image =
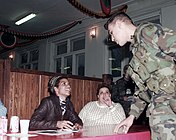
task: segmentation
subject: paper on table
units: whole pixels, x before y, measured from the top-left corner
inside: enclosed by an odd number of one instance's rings
[[[67,131],[72,132],[79,132],[81,130],[77,129],[79,130],[75,129],[71,130],[73,129],[64,129],[61,131],[65,131],[69,132]]]
[[[14,134],[6,134],[6,136],[15,137],[21,138],[22,137],[30,137],[39,136],[35,134],[26,134],[16,133]]]
[[[38,134],[46,135],[50,135],[52,136],[59,135],[70,134],[74,131],[70,131],[58,130],[40,130],[42,131],[37,131]]]

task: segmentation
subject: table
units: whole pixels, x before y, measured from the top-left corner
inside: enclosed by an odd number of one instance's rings
[[[30,131],[30,134],[36,134],[38,135],[37,136],[31,137],[20,137],[22,138],[16,137],[12,137],[4,135],[5,136],[0,136],[0,140],[76,140],[74,139],[79,140],[151,140],[150,136],[150,132],[149,127],[145,126],[136,125],[132,126],[127,134],[117,134],[113,132],[115,125],[102,125],[100,126],[88,127],[84,127],[82,131],[81,132],[77,132],[61,135],[54,136],[38,134],[35,132],[37,131]]]

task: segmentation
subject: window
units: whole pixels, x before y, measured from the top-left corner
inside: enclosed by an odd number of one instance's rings
[[[27,63],[28,59],[28,53],[23,53],[21,56],[21,64]]]
[[[81,54],[77,54],[76,57],[76,62],[77,66],[76,67],[78,75],[83,76],[84,76],[85,72],[85,54],[83,53]]]
[[[72,74],[72,56],[66,56],[68,57],[64,57],[64,73],[67,74]]]
[[[61,73],[61,58],[58,58],[56,61],[56,71],[57,73]]]
[[[66,41],[57,45],[57,55],[58,55],[62,54],[67,53],[67,42]]]
[[[38,61],[39,55],[39,51],[38,50],[34,50],[30,52],[30,62],[37,61]]]
[[[130,43],[126,43],[123,47],[120,47],[120,46],[116,44],[112,44],[109,48],[109,54],[110,52],[109,57],[110,55],[109,60],[109,64],[110,72],[113,76],[114,77],[121,77],[123,73],[122,74],[123,70],[123,66],[126,65],[122,63],[128,63],[131,56],[130,57],[131,52],[129,50]]]
[[[33,70],[38,70],[38,63],[33,63]]]
[[[39,52],[37,48],[36,50],[28,51],[24,53],[20,54],[21,64],[20,62],[19,68],[27,69],[38,70],[38,66]]]
[[[55,58],[55,69],[57,73],[71,74],[75,75],[79,75],[84,76],[85,72],[85,36],[81,35],[79,36],[70,38],[66,40],[64,40],[60,42],[56,43],[56,53],[57,51]]]
[[[157,16],[145,18],[145,19],[138,20],[134,22],[137,26],[138,25],[141,23],[146,22],[150,22],[154,23],[161,24],[160,20],[160,16],[158,14]]]
[[[80,50],[85,49],[85,39],[83,38],[79,38],[77,39],[73,39],[71,42],[71,51],[76,51]]]

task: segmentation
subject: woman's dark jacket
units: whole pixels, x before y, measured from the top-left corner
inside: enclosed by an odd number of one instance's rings
[[[75,111],[72,103],[68,98],[66,101],[66,111],[64,115],[62,117],[62,112],[60,104],[60,100],[58,96],[54,95],[51,95],[51,96],[43,98],[38,108],[36,109],[35,110],[30,120],[29,129],[32,130],[52,129],[59,129],[55,126],[57,125],[57,121],[60,121],[65,120],[70,121],[74,124],[77,123],[81,125],[83,125],[83,124],[77,113]]]

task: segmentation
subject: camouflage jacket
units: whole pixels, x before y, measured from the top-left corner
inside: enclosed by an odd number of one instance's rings
[[[139,89],[139,90],[134,93],[136,101],[131,107],[131,109],[130,114],[134,115],[137,119],[139,117],[146,105],[146,102],[150,103],[150,99],[148,96],[147,92],[149,89],[152,93],[156,94],[162,91],[163,91],[167,94],[174,93],[176,90],[176,66],[174,62],[174,59],[176,59],[176,32],[167,28],[165,28],[157,24],[149,23],[144,23],[140,25],[139,25],[136,30],[134,36],[133,48],[132,53],[133,51],[133,57],[131,61],[130,62],[130,66],[128,70],[128,72],[131,76],[131,77],[135,82]]]

